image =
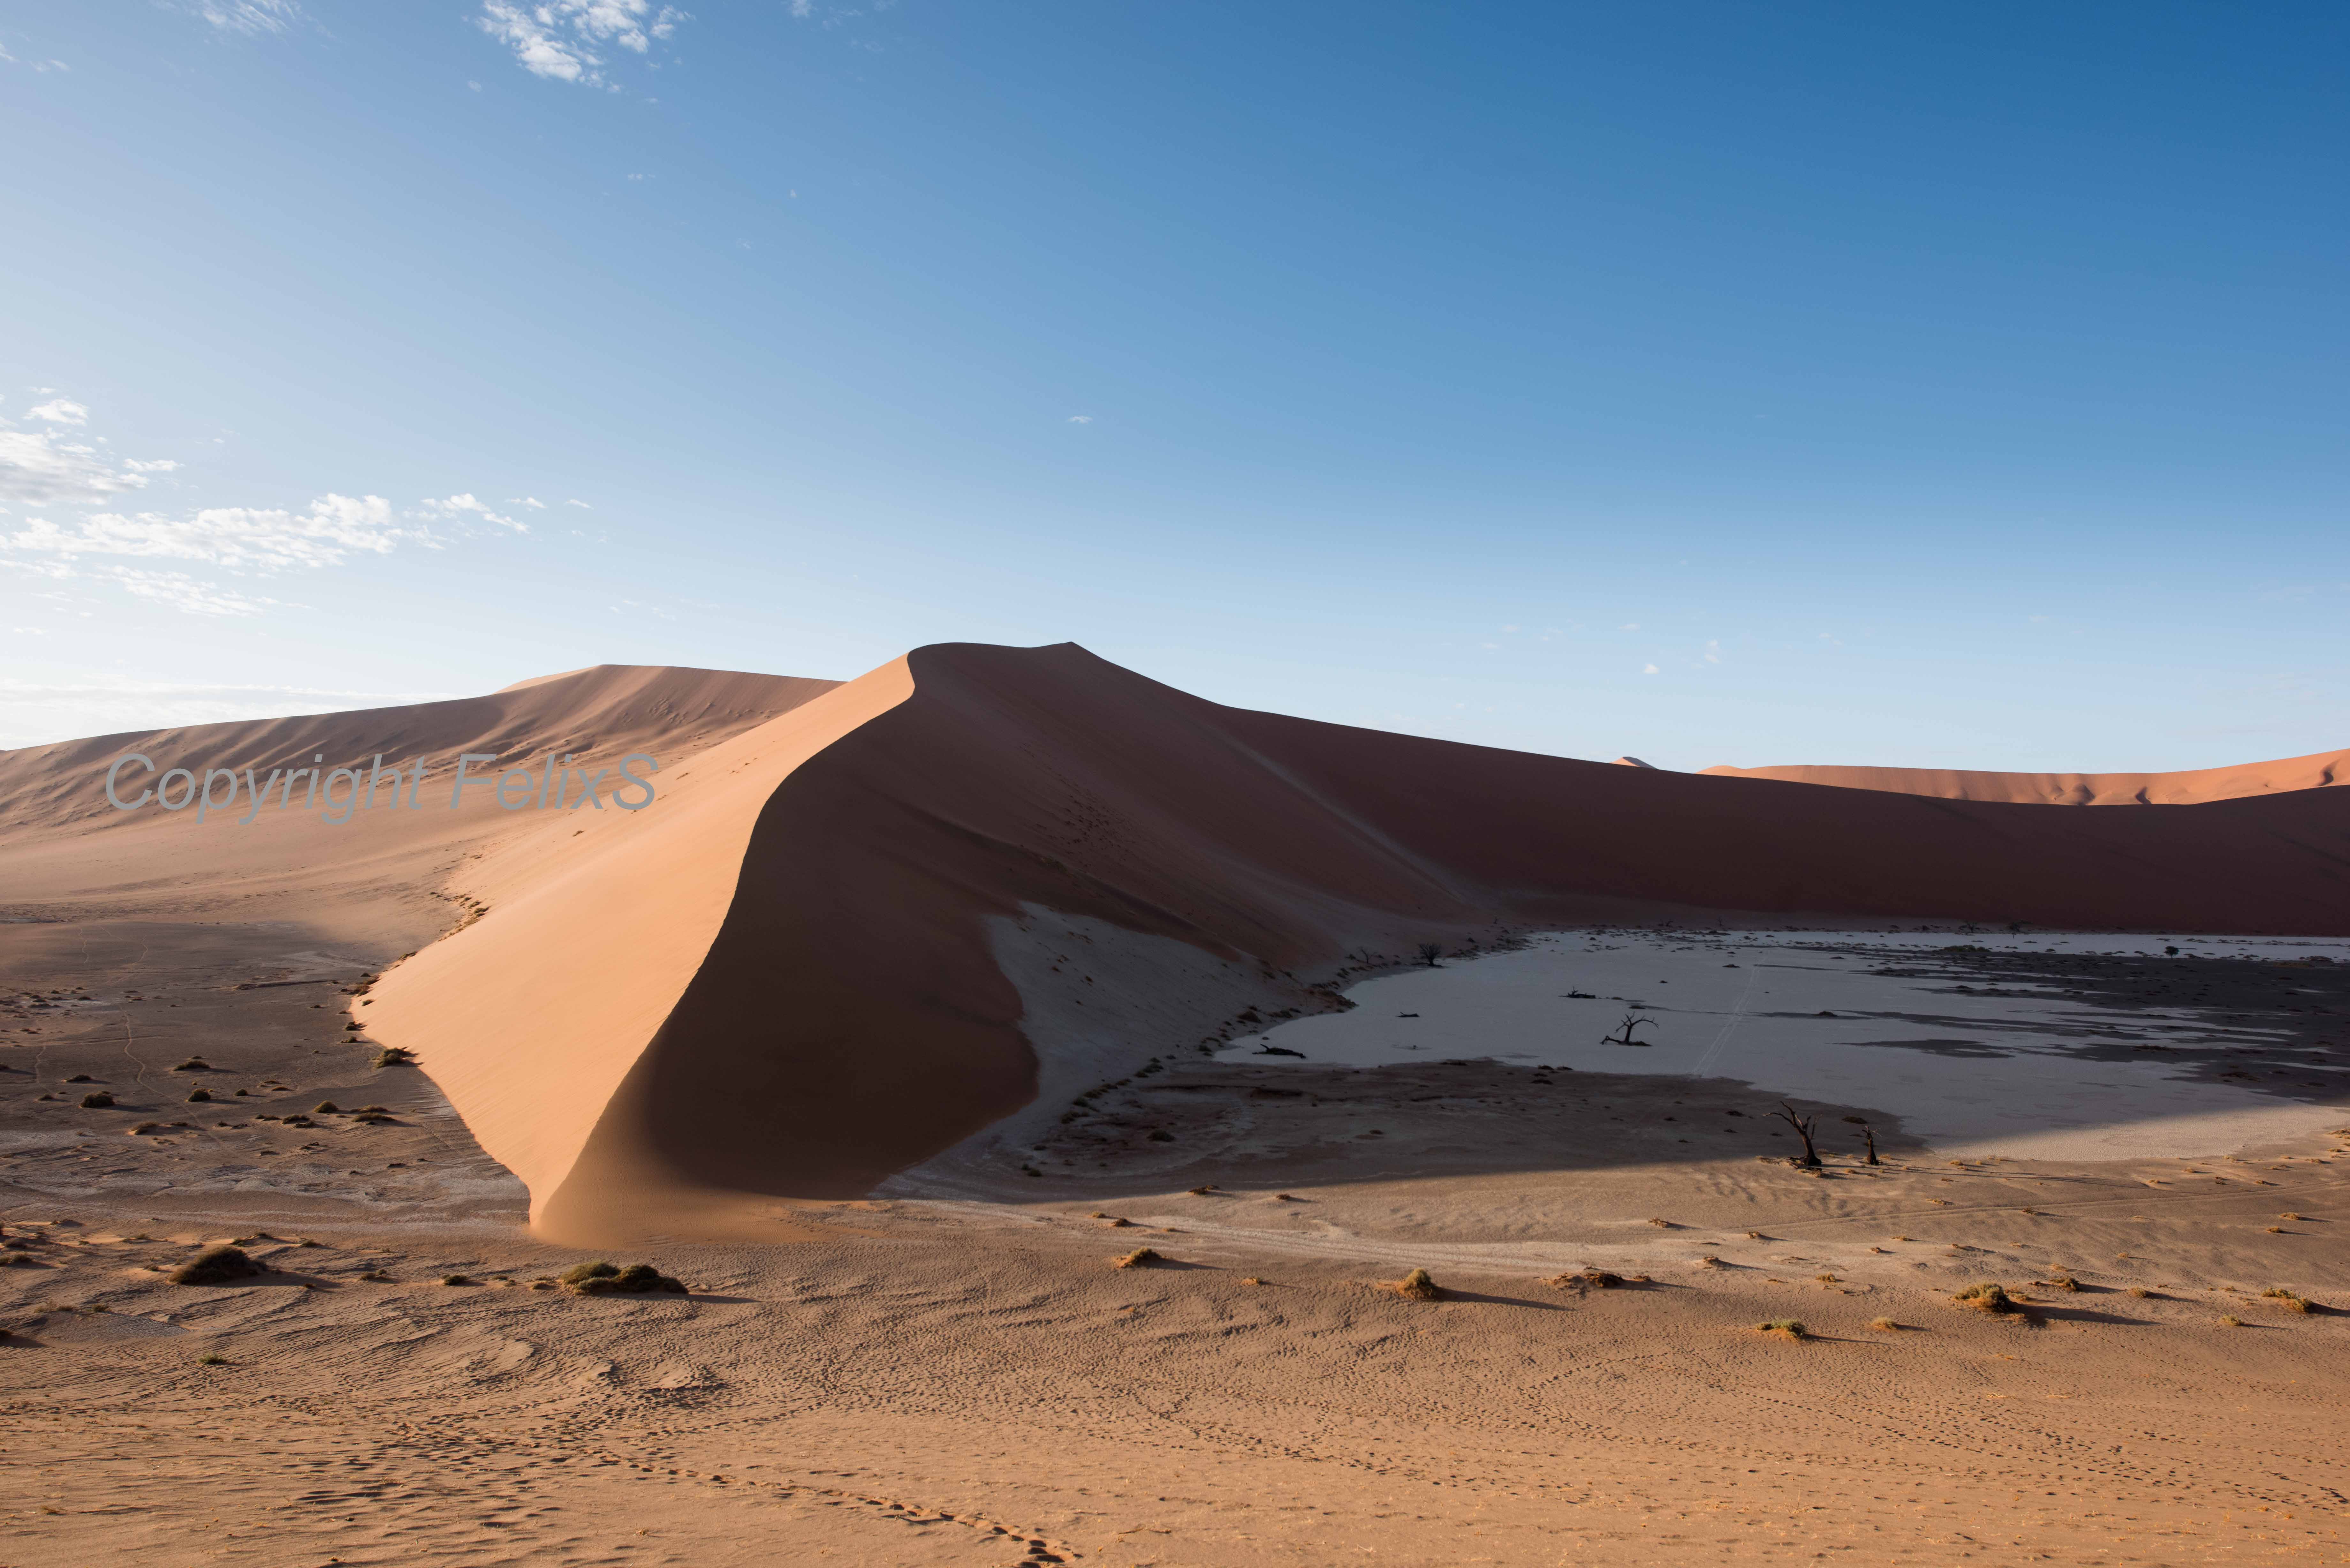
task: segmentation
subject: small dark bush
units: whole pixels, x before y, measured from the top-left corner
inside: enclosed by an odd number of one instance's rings
[[[314,1106],[313,1115],[327,1115],[340,1114],[339,1108],[332,1100],[324,1101]]]
[[[411,1065],[413,1060],[413,1054],[403,1047],[390,1046],[380,1049],[373,1064],[378,1068]]]
[[[209,1248],[172,1272],[169,1277],[172,1282],[189,1285],[218,1285],[231,1283],[265,1272],[265,1268],[235,1245],[224,1245]]]
[[[192,1057],[173,1067],[172,1072],[208,1072],[213,1070],[209,1063],[200,1057]]]
[[[97,1091],[84,1096],[79,1102],[81,1108],[107,1108],[111,1107],[116,1104],[111,1094],[104,1091]]]
[[[187,1098],[189,1103],[203,1103],[210,1102],[213,1097],[208,1090],[199,1087],[191,1093]]]
[[[675,1278],[662,1274],[651,1265],[639,1263],[619,1268],[607,1262],[599,1261],[567,1270],[560,1277],[562,1282],[577,1293],[594,1295],[619,1293],[689,1293],[686,1286]]]

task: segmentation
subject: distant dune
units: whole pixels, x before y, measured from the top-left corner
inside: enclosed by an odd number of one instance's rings
[[[2189,805],[2327,787],[2350,783],[2350,750],[2280,760],[2175,773],[2098,774],[2012,774],[1977,771],[1822,765],[1785,765],[1747,769],[1718,764],[1702,770],[1706,775],[1774,780],[1969,801],[2054,805]]]
[[[1040,1053],[1081,1047],[1113,1075],[1196,1042],[1243,996],[1272,1012],[1367,955],[1489,940],[1505,929],[1618,919],[1927,919],[2310,934],[2350,931],[2350,793],[2315,787],[2161,813],[2080,813],[1530,755],[1221,707],[1115,667],[1077,648],[927,647],[846,684],[681,670],[590,670],[460,702],[90,742],[0,755],[0,875],[11,911],[266,906],[334,916],[461,894],[479,912],[388,972],[357,1016],[378,1041],[412,1048],[486,1148],[525,1181],[542,1231],[577,1239],[754,1231],[783,1199],[856,1196],[1020,1112],[1037,1094]],[[294,753],[521,751],[588,743],[660,754],[660,800],[649,811],[365,816],[338,830],[301,817],[256,827],[125,818],[92,800],[98,768],[127,745],[278,762]],[[1045,1031],[1035,1010],[1047,1003],[1077,1030]],[[1015,988],[1004,967],[1020,951],[1030,976]]]

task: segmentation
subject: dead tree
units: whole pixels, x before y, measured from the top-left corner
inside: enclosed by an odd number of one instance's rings
[[[1864,1116],[1854,1115],[1846,1115],[1841,1119],[1849,1124],[1857,1125],[1862,1130],[1866,1147],[1866,1163],[1870,1166],[1879,1166],[1880,1162],[1875,1143],[1872,1127]]]
[[[1817,1116],[1799,1116],[1787,1102],[1783,1101],[1780,1109],[1767,1114],[1780,1116],[1794,1128],[1803,1142],[1804,1153],[1797,1164],[1804,1168],[1820,1168],[1823,1163],[1816,1151],[1814,1141],[1814,1129]]]
[[[1429,967],[1440,967],[1438,961],[1442,955],[1443,950],[1440,944],[1430,942],[1419,944],[1417,951],[1423,963]]]
[[[1604,1036],[1601,1043],[1623,1045],[1645,1045],[1648,1043],[1638,1042],[1633,1036],[1633,1032],[1639,1026],[1655,1026],[1652,1019],[1626,1014],[1619,1023],[1617,1033]]]

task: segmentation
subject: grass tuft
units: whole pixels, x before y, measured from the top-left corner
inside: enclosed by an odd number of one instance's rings
[[[1401,1279],[1391,1285],[1396,1293],[1408,1299],[1419,1301],[1434,1301],[1440,1299],[1443,1293],[1425,1269],[1415,1267]]]
[[[1153,1248],[1141,1247],[1115,1260],[1115,1266],[1123,1269],[1143,1268],[1162,1261],[1161,1256]]]
[[[1766,1321],[1757,1325],[1758,1332],[1775,1334],[1791,1340],[1803,1340],[1808,1336],[1806,1326],[1801,1320],[1789,1318]]]
[[[2014,1301],[2002,1285],[1996,1282],[1984,1282],[1970,1287],[1955,1295],[1953,1299],[1959,1303],[1986,1313],[1999,1314],[2022,1313],[2023,1305]]]

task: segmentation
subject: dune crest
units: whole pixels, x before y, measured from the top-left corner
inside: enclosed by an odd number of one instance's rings
[[[2189,805],[2350,784],[2350,750],[2216,768],[2169,773],[2018,774],[1962,770],[1824,765],[1783,765],[1747,769],[1722,764],[1702,769],[1705,775],[1757,778],[1970,801],[2056,805]]]

